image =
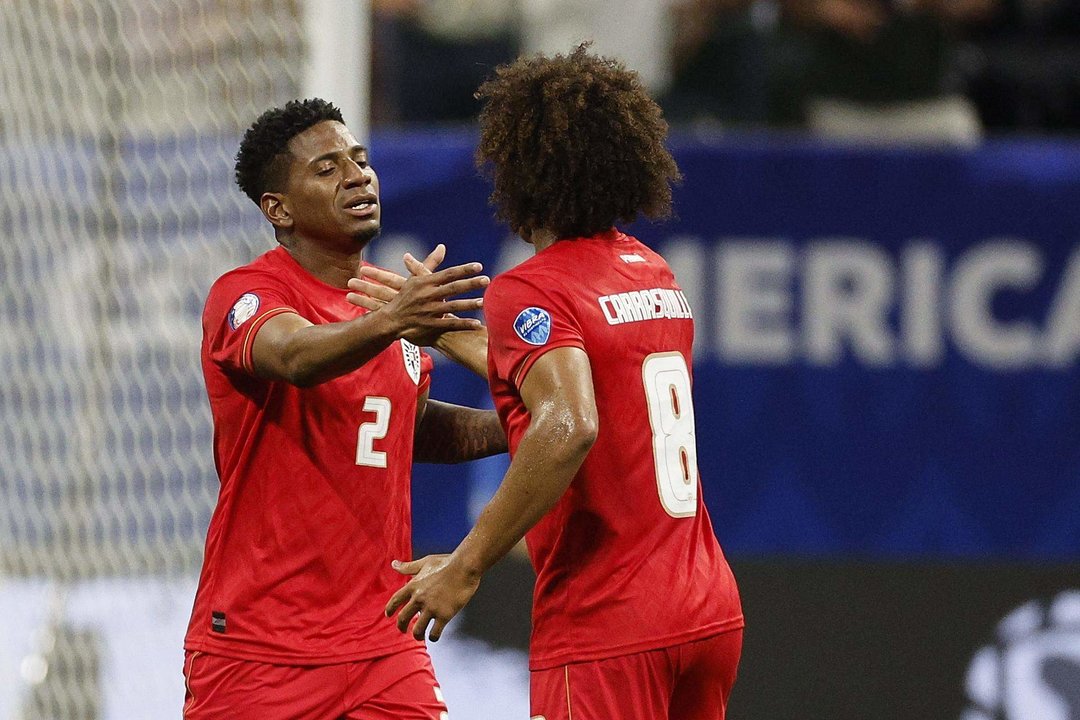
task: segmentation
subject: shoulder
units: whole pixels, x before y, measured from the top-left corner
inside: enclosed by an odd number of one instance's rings
[[[218,309],[227,309],[236,305],[253,304],[256,310],[262,296],[270,294],[277,296],[288,292],[289,285],[283,278],[280,271],[269,257],[272,253],[266,253],[251,263],[231,270],[218,277],[210,286],[205,305],[205,312],[212,312]]]

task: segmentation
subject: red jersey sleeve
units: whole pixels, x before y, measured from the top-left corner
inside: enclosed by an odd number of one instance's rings
[[[489,335],[489,360],[497,375],[518,389],[533,364],[548,351],[558,348],[571,346],[584,348],[582,331],[569,303],[553,289],[543,289],[536,279],[509,273],[495,278],[485,293],[485,313]]]
[[[253,374],[251,351],[256,333],[270,317],[287,312],[297,312],[291,305],[289,286],[266,273],[233,272],[221,277],[211,288],[203,313],[204,340],[211,360],[226,369]]]

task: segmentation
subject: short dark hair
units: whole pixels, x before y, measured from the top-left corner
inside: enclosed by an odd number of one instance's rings
[[[235,179],[240,189],[258,205],[263,193],[279,189],[284,181],[284,163],[277,162],[286,152],[288,142],[298,134],[323,121],[334,121],[344,124],[340,110],[334,104],[319,98],[288,101],[284,107],[272,108],[262,113],[246,131],[237,152],[235,164]]]
[[[672,185],[682,180],[677,165],[664,144],[668,128],[658,105],[651,99],[637,75],[615,60],[591,55],[585,42],[568,55],[524,57],[496,69],[496,74],[479,88],[475,96],[484,103],[479,116],[480,138],[476,154],[477,165],[493,182],[491,201],[498,217],[513,228],[547,228],[561,237],[588,236],[614,225],[616,221],[632,222],[639,213],[654,219],[671,215]]]

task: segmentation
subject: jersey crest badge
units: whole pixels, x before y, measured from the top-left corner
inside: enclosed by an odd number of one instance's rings
[[[252,293],[245,293],[236,302],[230,311],[228,317],[228,322],[231,329],[235,330],[254,315],[258,309],[260,304],[259,297]]]
[[[402,351],[405,367],[414,384],[419,384],[421,368],[421,354],[420,350],[417,346],[402,338],[401,343]]]
[[[550,336],[551,328],[551,315],[546,311],[537,307],[529,307],[520,312],[514,322],[514,329],[518,336],[527,343],[538,346],[546,344]]]

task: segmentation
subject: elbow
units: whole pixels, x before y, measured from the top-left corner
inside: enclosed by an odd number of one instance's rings
[[[576,414],[571,416],[562,418],[559,422],[553,423],[546,436],[552,439],[566,460],[582,462],[595,443],[598,435],[599,427],[596,415]]]
[[[297,336],[303,333],[294,333],[281,355],[280,374],[285,381],[299,388],[310,388],[326,380],[324,369],[314,362],[306,351],[308,346]]]
[[[306,389],[314,386],[318,384],[317,378],[312,374],[308,372],[298,372],[289,373],[286,378],[287,382],[299,388]]]
[[[300,388],[309,388],[322,382],[322,379],[311,364],[302,361],[298,358],[294,358],[285,363],[283,370],[284,379],[289,383]]]
[[[591,449],[597,440],[599,428],[598,419],[594,416],[587,418],[580,418],[573,434],[576,446],[580,449],[582,456],[586,455]]]

